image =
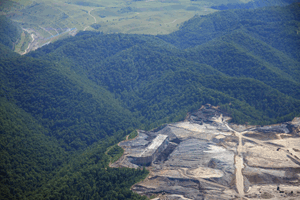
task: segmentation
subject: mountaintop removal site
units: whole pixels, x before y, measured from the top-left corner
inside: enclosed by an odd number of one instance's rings
[[[296,118],[290,122],[279,124],[263,126],[245,125],[239,125],[228,123],[230,116],[219,109],[210,105],[205,105],[198,110],[189,114],[184,121],[165,125],[151,131],[138,130],[138,136],[132,140],[128,140],[118,143],[124,150],[123,156],[110,166],[117,167],[140,168],[145,166],[150,172],[146,179],[132,186],[132,190],[140,194],[155,197],[154,199],[178,200],[183,199],[254,199],[300,199],[300,118]]]

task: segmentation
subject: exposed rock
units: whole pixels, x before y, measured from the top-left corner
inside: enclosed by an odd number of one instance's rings
[[[150,146],[152,141],[159,135],[165,135],[169,142],[167,147],[157,149],[149,168],[150,174],[145,180],[133,186],[132,190],[140,194],[150,196],[157,195],[156,199],[168,199],[172,200],[179,199],[244,199],[283,199],[289,196],[300,199],[300,118],[296,118],[291,122],[273,125],[263,126],[237,125],[226,123],[230,118],[227,113],[223,113],[216,107],[207,105],[196,111],[188,114],[185,121],[166,125],[151,131],[138,131],[139,135],[133,140],[125,141],[118,144],[124,149],[124,155],[111,166],[137,168],[142,166],[134,164],[130,158],[141,155]]]

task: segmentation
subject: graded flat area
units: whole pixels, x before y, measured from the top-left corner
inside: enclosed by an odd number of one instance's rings
[[[135,164],[133,157],[139,155],[156,137],[167,136],[169,142],[167,147],[156,151],[152,158],[151,164],[146,164],[150,174],[145,180],[132,186],[132,190],[142,195],[154,196],[158,199],[279,199],[300,199],[300,161],[299,157],[300,141],[300,122],[298,117],[291,122],[266,126],[240,125],[228,124],[230,116],[217,108],[207,105],[192,113],[189,113],[185,121],[166,125],[152,131],[138,131],[139,135],[134,139],[118,143],[124,150],[124,155],[110,167],[122,167],[141,168],[143,164]]]

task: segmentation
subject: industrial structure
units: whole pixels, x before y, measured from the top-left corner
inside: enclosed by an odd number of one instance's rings
[[[139,165],[150,165],[167,147],[169,143],[169,140],[168,135],[165,135],[159,134],[145,149],[143,152],[135,156],[132,156],[128,157],[132,163]]]

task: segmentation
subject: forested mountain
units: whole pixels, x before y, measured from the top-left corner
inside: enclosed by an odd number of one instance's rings
[[[161,38],[180,48],[194,47],[205,43],[209,41],[214,40],[238,30],[263,42],[274,48],[279,50],[291,57],[299,61],[299,49],[300,47],[298,38],[299,24],[299,4],[296,3],[289,6],[283,7],[271,7],[252,10],[229,10],[204,16],[196,16],[183,24],[178,31],[175,32],[168,35],[162,35]]]
[[[10,51],[11,45],[18,37],[18,27],[4,17],[0,20],[7,24],[0,28],[9,43],[2,42],[0,62],[0,110],[1,158],[0,170],[1,178],[1,199],[72,199],[144,199],[129,190],[130,186],[147,175],[147,170],[113,169],[108,167],[110,157],[113,153],[105,153],[108,147],[113,146],[136,128],[150,129],[167,122],[182,120],[188,111],[195,110],[208,103],[221,108],[232,116],[232,122],[256,124],[266,124],[286,121],[300,115],[300,51],[299,20],[300,8],[298,3],[283,7],[272,7],[249,10],[226,10],[203,16],[196,16],[182,25],[178,31],[168,35],[153,36],[147,35],[105,34],[90,32],[81,32],[75,36],[52,43],[24,56],[20,56]]]
[[[104,154],[106,148],[114,144],[132,131],[131,127],[137,127],[138,123],[131,113],[120,105],[113,95],[104,89],[77,75],[68,68],[49,61],[16,55],[5,47],[3,51],[9,56],[3,56],[0,61],[1,105],[0,129],[1,137],[1,199],[60,199],[65,196],[80,198],[84,196],[98,199],[99,195],[104,198],[113,200],[115,195],[124,196],[128,199],[142,198],[129,191],[129,187],[147,173],[146,171],[125,169],[114,169],[107,171],[103,169],[108,165],[109,157]],[[66,190],[65,184],[74,185],[73,190]],[[116,182],[109,181],[117,176],[121,178]],[[97,174],[97,178],[91,177],[91,173]],[[79,178],[77,186],[73,183]],[[93,182],[85,182],[89,179]],[[90,146],[91,150],[86,150]]]
[[[14,46],[21,37],[21,27],[14,23],[10,20],[4,16],[0,15],[0,58],[3,58],[10,57],[18,55],[17,54],[9,50],[12,50]]]
[[[262,0],[264,1],[258,0],[254,0],[243,4],[236,3],[232,3],[224,4],[216,6],[211,6],[211,8],[219,10],[237,9],[254,9],[262,7],[273,6],[285,6],[298,1],[296,0],[276,0],[270,1]]]
[[[21,27],[16,24],[10,20],[6,18],[7,17],[1,15],[0,18],[0,28],[1,26],[0,33],[0,43],[10,48],[11,49],[13,49],[14,46],[21,37],[21,31],[22,33]]]

